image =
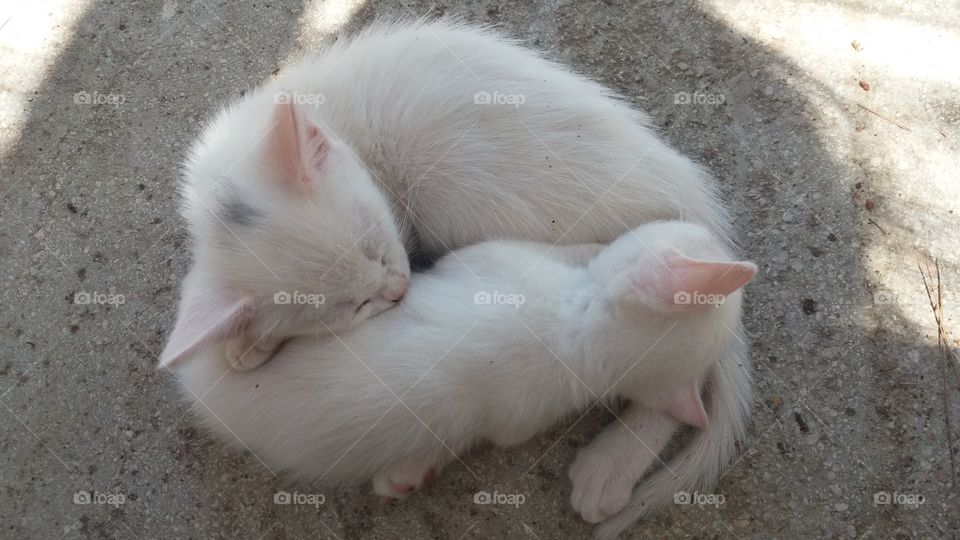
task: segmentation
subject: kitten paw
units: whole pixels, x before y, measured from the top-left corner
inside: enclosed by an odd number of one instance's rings
[[[228,341],[225,350],[226,357],[232,369],[239,371],[246,371],[254,369],[267,361],[276,353],[283,341],[284,338],[264,337],[258,343],[244,335]]]
[[[637,479],[623,471],[615,459],[607,453],[588,446],[580,450],[577,458],[568,472],[573,484],[571,504],[584,520],[590,523],[597,523],[617,513],[627,505]]]
[[[415,492],[432,485],[436,476],[435,468],[431,467],[424,472],[421,468],[414,468],[395,468],[387,472],[382,472],[373,478],[374,492],[388,501],[396,501],[403,500],[410,495]]]

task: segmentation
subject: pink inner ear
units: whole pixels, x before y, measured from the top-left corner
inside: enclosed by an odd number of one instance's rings
[[[172,367],[181,362],[206,344],[239,336],[252,319],[254,312],[254,303],[252,299],[235,296],[220,287],[186,286],[174,328],[160,357],[159,367]]]
[[[266,142],[267,161],[280,172],[282,181],[299,193],[305,194],[311,190],[313,174],[321,168],[329,147],[327,140],[319,126],[312,122],[298,106],[292,103],[289,98],[275,105],[271,129]]]
[[[704,261],[690,258],[683,255],[676,255],[667,262],[673,275],[663,281],[670,284],[669,290],[661,291],[661,296],[675,304],[692,304],[687,300],[700,295],[727,296],[731,294],[747,284],[756,274],[757,268],[753,263],[745,261],[727,262]]]

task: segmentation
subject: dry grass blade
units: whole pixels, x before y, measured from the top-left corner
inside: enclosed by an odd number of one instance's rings
[[[918,261],[918,266],[931,307],[937,324],[938,338],[938,343],[942,356],[941,368],[942,372],[942,383],[945,424],[952,476],[956,497],[958,526],[960,526],[960,482],[958,478],[954,453],[954,440],[952,432],[950,413],[950,386],[948,382],[948,365],[949,365],[960,386],[960,373],[958,369],[956,360],[948,343],[943,314],[943,293],[938,260],[934,260],[932,273],[929,263],[925,270]],[[935,290],[930,285],[936,280]]]

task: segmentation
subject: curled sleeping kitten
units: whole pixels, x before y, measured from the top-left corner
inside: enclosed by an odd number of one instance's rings
[[[253,369],[272,355],[287,335],[314,334],[319,330],[342,331],[398,302],[405,292],[410,271],[408,260],[386,201],[349,147],[307,120],[290,103],[277,105],[258,147],[250,150],[250,162],[232,168],[223,182],[208,186],[209,194],[188,183],[185,211],[195,243],[193,266],[184,283],[178,318],[161,359],[165,365],[181,361],[209,341],[227,340],[226,354],[235,369]]]
[[[740,315],[741,289],[757,272],[753,263],[732,260],[722,242],[701,226],[675,221],[642,225],[606,247],[596,245],[556,247],[522,242],[488,242],[459,250],[440,259],[432,269],[414,275],[403,302],[344,335],[293,338],[271,362],[249,372],[232,371],[221,344],[213,344],[175,370],[204,425],[228,442],[241,443],[261,459],[301,479],[332,486],[373,480],[376,493],[398,499],[431,482],[446,464],[484,439],[502,446],[518,445],[591,402],[621,397],[631,400],[624,422],[643,421],[648,428],[647,449],[635,452],[618,420],[581,451],[570,472],[573,483],[573,505],[587,521],[597,522],[627,506],[632,489],[682,422],[706,429],[709,419],[700,398],[704,380],[737,336],[732,331]]]
[[[165,366],[181,361],[203,343],[227,339],[243,340],[232,349],[271,348],[281,338],[326,328],[341,332],[387,307],[400,295],[409,272],[405,252],[438,253],[495,238],[567,244],[606,243],[644,221],[679,218],[704,224],[724,238],[728,227],[711,180],[701,169],[659,140],[644,115],[627,107],[608,90],[487,30],[442,22],[373,27],[354,39],[340,42],[246,95],[219,113],[192,148],[185,166],[183,213],[193,240],[194,264],[184,285],[178,320],[161,357]],[[326,301],[278,305],[272,299],[279,292],[313,295]],[[521,107],[483,101],[484,93],[525,97]]]
[[[174,366],[216,342],[236,369],[251,369],[266,360],[288,336],[344,331],[391,306],[403,295],[409,276],[408,252],[419,255],[443,252],[486,240],[509,239],[561,244],[608,243],[640,223],[675,218],[704,225],[726,245],[730,226],[709,174],[659,140],[645,115],[633,109],[607,89],[487,29],[445,21],[374,25],[353,39],[344,39],[225,107],[205,129],[185,164],[183,213],[192,237],[193,265],[183,284],[177,319],[161,357],[161,366]],[[604,528],[621,530],[679,490],[692,491],[713,483],[735,455],[749,416],[752,390],[746,340],[731,341],[708,379],[707,410],[722,419],[695,433],[666,470],[655,473],[636,489],[630,504]],[[635,422],[621,429],[647,438],[648,425],[636,406]],[[742,323],[733,320],[730,328],[742,338]],[[646,451],[634,441],[635,453]]]

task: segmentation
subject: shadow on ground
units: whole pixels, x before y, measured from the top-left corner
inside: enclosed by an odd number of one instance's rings
[[[431,491],[400,506],[380,505],[366,487],[329,492],[320,507],[273,504],[277,490],[314,492],[274,476],[251,456],[228,450],[192,427],[172,380],[153,367],[173,318],[178,286],[188,263],[185,230],[176,213],[177,163],[211,111],[304,53],[318,39],[301,26],[307,8],[298,2],[157,4],[92,2],[34,96],[20,138],[3,159],[4,193],[0,247],[4,292],[0,425],[4,434],[2,466],[6,479],[0,512],[9,537],[427,537],[583,537],[590,529],[569,509],[566,471],[577,449],[610,418],[593,412],[514,450],[482,448],[465,459],[481,480],[452,465]],[[631,531],[637,537],[689,536],[945,536],[956,533],[936,348],[931,328],[914,325],[897,302],[876,302],[885,280],[865,267],[866,251],[888,241],[867,222],[866,199],[888,195],[855,162],[839,160],[822,133],[870,130],[886,138],[894,128],[835,95],[782,54],[729,27],[716,13],[698,3],[526,4],[485,0],[480,2],[373,2],[359,6],[342,29],[354,30],[375,19],[415,15],[457,15],[496,26],[619,91],[653,118],[671,144],[711,168],[734,210],[744,252],[761,266],[761,277],[750,287],[746,317],[757,373],[756,415],[740,459],[715,490],[726,500],[720,507],[677,505]],[[518,507],[474,504],[473,494],[482,490],[525,494],[526,502]],[[123,505],[77,504],[76,494],[124,494]],[[923,495],[921,505],[875,504],[875,495]],[[89,97],[100,105],[76,103],[78,91]],[[76,303],[77,293],[92,295],[93,303]]]

